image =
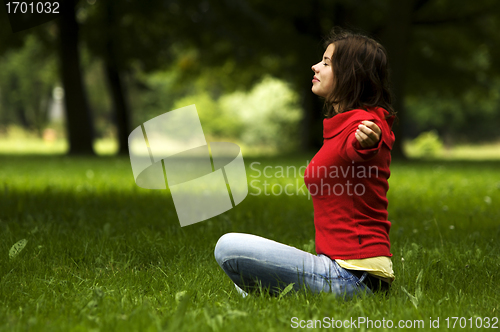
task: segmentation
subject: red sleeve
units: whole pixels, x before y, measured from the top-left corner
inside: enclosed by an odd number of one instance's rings
[[[343,153],[345,159],[355,161],[357,162],[362,161],[366,161],[376,156],[381,148],[383,139],[382,140],[383,130],[381,133],[379,141],[374,147],[370,148],[362,148],[360,144],[356,138],[355,133],[361,123],[360,121],[355,121],[357,122],[353,122],[348,126],[346,131],[347,135],[345,142],[345,153]],[[377,120],[373,119],[368,120],[374,122],[382,129],[382,125]]]

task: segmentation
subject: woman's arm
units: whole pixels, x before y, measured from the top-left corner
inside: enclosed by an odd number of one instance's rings
[[[361,121],[353,122],[348,128],[345,139],[345,148],[346,159],[354,161],[367,161],[377,155],[382,145],[382,134],[381,127],[374,122],[377,120],[371,120],[369,121]]]

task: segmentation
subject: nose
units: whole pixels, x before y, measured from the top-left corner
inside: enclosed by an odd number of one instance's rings
[[[313,72],[317,73],[318,72],[316,68],[317,64],[313,65],[312,64],[311,68]]]

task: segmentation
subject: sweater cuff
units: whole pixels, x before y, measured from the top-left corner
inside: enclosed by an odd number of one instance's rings
[[[382,136],[381,136],[378,143],[374,147],[370,148],[363,148],[355,137],[354,138],[351,144],[348,145],[347,152],[348,156],[351,160],[358,161],[365,161],[370,159],[376,156],[381,148],[382,142]]]

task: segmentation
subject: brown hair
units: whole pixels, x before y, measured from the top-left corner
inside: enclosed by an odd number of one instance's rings
[[[390,88],[389,70],[386,50],[381,44],[366,36],[339,28],[333,28],[325,42],[325,48],[334,43],[334,52],[332,58],[332,67],[334,78],[332,91],[325,101],[325,115],[329,118],[336,114],[355,109],[363,109],[367,111],[367,107],[381,107],[388,111],[390,116],[397,114],[391,106],[393,98]],[[334,105],[339,105],[336,113]]]

